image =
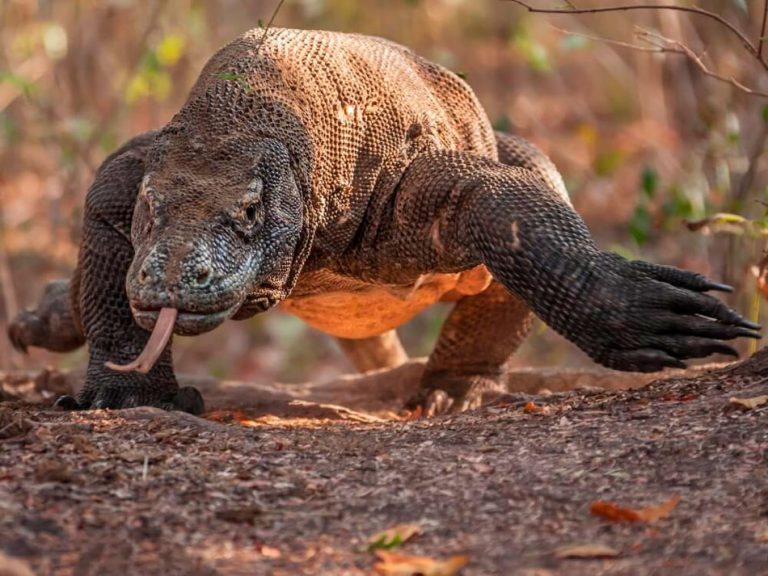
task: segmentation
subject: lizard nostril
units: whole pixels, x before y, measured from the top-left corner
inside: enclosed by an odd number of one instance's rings
[[[211,276],[211,272],[210,268],[206,267],[202,267],[197,271],[196,280],[197,285],[206,285],[209,281]]]
[[[139,281],[141,284],[145,284],[148,282],[149,278],[149,274],[145,268],[142,268],[139,272]]]

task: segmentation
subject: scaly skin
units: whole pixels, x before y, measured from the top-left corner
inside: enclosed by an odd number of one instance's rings
[[[136,138],[105,161],[88,193],[78,269],[71,284],[71,318],[90,346],[87,382],[78,399],[66,398],[60,403],[71,408],[119,408],[146,404],[198,412],[204,407],[195,390],[179,390],[173,372],[169,342],[149,374],[121,373],[106,367],[104,362],[127,363],[141,352],[161,308],[177,309],[176,333],[192,335],[210,330],[229,318],[244,319],[278,305],[340,339],[359,370],[395,365],[406,358],[392,330],[438,300],[456,302],[426,369],[421,393],[409,404],[423,406],[428,414],[477,407],[485,391],[497,388],[509,358],[523,339],[534,313],[605,366],[621,370],[655,371],[714,353],[736,354],[723,340],[758,336],[755,326],[704,292],[724,288],[694,273],[624,259],[595,246],[583,221],[572,209],[558,171],[538,149],[518,137],[495,134],[470,88],[454,74],[380,38],[324,32],[272,30],[262,46],[264,31],[256,29],[223,48],[208,62],[182,110],[160,132]],[[10,330],[15,345],[46,345],[40,331],[29,328],[55,306],[48,300],[37,312],[19,319]]]

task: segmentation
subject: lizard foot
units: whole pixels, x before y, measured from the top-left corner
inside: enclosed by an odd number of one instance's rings
[[[178,388],[174,391],[162,395],[149,398],[144,394],[138,394],[129,390],[111,387],[99,390],[95,396],[85,393],[81,393],[79,398],[67,395],[59,397],[55,403],[56,407],[62,410],[113,409],[122,409],[143,406],[153,406],[168,411],[176,410],[198,415],[204,413],[204,401],[199,391],[193,387]]]
[[[111,359],[118,363],[124,363],[126,359],[134,356],[133,350],[112,354],[92,346],[90,361],[84,386],[76,398],[67,395],[57,399],[56,406],[63,410],[116,409],[134,408],[141,406],[151,406],[169,411],[177,410],[197,415],[204,411],[204,403],[201,395],[197,389],[190,387],[179,388],[169,358],[155,364],[146,374],[114,371],[106,366],[107,361]]]
[[[84,344],[84,338],[72,314],[69,296],[69,281],[57,280],[49,283],[36,309],[21,311],[8,326],[8,336],[14,348],[22,353],[26,353],[29,347],[38,347],[57,352],[68,352],[76,349]]]
[[[420,390],[406,403],[405,408],[412,411],[421,407],[424,417],[431,417],[444,414],[462,412],[479,408],[483,403],[505,392],[506,388],[498,376],[482,375],[462,376],[443,374],[432,374],[425,377]]]

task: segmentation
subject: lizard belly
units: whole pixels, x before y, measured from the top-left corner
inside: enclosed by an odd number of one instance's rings
[[[483,265],[467,271],[449,274],[433,274],[420,276],[413,285],[405,286],[381,285],[365,283],[347,279],[326,271],[311,273],[305,278],[300,279],[292,296],[281,304],[282,309],[300,318],[312,327],[334,336],[354,339],[365,338],[384,333],[405,323],[422,311],[438,301],[454,301],[464,296],[470,296],[484,291],[491,282],[491,276]]]

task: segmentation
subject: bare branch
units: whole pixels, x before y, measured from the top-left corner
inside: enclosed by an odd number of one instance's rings
[[[646,42],[648,46],[639,45],[628,42],[568,30],[553,26],[554,29],[562,33],[581,37],[607,44],[642,52],[665,54],[678,54],[689,58],[700,70],[704,75],[729,84],[749,95],[768,98],[768,93],[759,91],[745,85],[733,78],[721,75],[708,68],[704,63],[701,55],[696,54],[691,48],[680,42],[640,28],[636,34],[639,39]]]
[[[266,42],[268,33],[272,27],[274,21],[277,15],[284,4],[285,0],[279,0],[265,28],[263,33],[262,40],[258,46],[257,45],[256,54],[260,51],[262,45]]]
[[[768,63],[762,59],[759,49],[740,29],[717,13],[697,7],[662,4],[657,5],[653,4],[622,5],[616,6],[592,8],[538,8],[522,0],[504,0],[526,8],[529,12],[536,13],[563,14],[580,14],[614,12],[638,10],[666,10],[684,12],[699,15],[717,22],[738,38],[744,47],[760,64],[768,72]]]
[[[677,53],[686,56],[689,60],[695,64],[704,75],[729,84],[741,91],[750,95],[768,98],[768,93],[756,90],[745,85],[734,78],[721,75],[709,69],[702,59],[700,55],[696,54],[691,48],[679,41],[667,38],[657,33],[645,30],[642,30],[637,33],[638,38],[647,42],[658,48],[658,51],[664,53]]]
[[[619,40],[609,38],[570,30],[562,28],[556,26],[552,26],[553,29],[561,33],[569,35],[581,37],[587,39],[605,44],[618,46],[642,52],[658,53],[663,52],[656,46],[643,46]]]
[[[763,58],[763,49],[764,43],[766,39],[766,27],[768,24],[768,0],[765,0],[764,5],[763,12],[763,16],[761,28],[757,47],[758,57],[761,61]]]

